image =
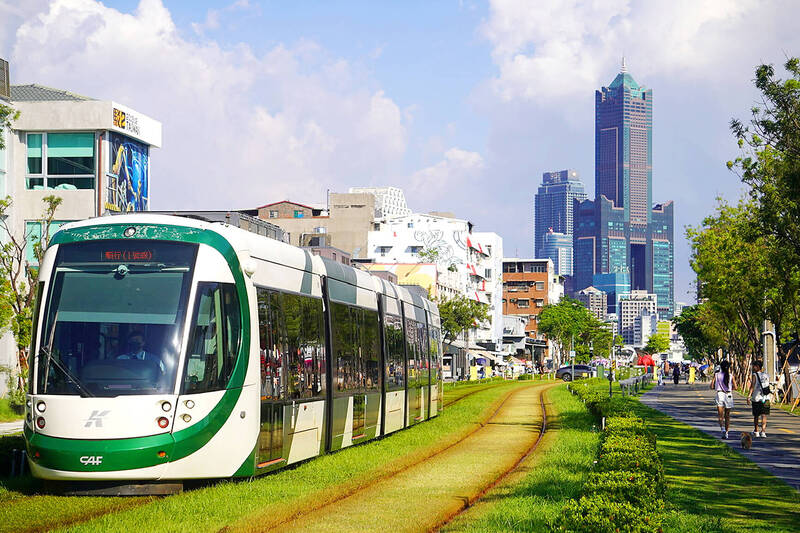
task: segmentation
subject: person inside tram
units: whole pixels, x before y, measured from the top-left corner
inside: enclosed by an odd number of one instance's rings
[[[165,372],[165,365],[159,356],[145,350],[145,338],[143,333],[138,330],[133,330],[128,335],[126,343],[126,351],[118,356],[117,359],[140,360],[153,362],[157,363],[162,374]]]

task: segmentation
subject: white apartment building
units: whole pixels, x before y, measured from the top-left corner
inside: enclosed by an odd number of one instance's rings
[[[641,314],[634,319],[633,328],[633,345],[636,347],[644,347],[652,335],[656,333],[658,318],[658,314],[652,314],[650,310],[646,308],[641,310]]]
[[[374,195],[376,200],[375,205],[375,218],[410,215],[412,213],[411,209],[407,206],[403,190],[396,187],[350,187],[348,193],[368,193]]]
[[[429,261],[418,256],[421,251],[436,250],[437,283],[442,286],[438,291],[442,294],[460,294],[487,305],[489,309],[490,322],[476,329],[471,336],[471,341],[490,342],[499,347],[502,343],[502,237],[492,232],[472,232],[472,224],[465,220],[430,214],[413,213],[408,215],[387,217],[374,221],[374,230],[368,233],[367,258],[375,263],[393,263],[411,265]]]
[[[620,298],[619,305],[619,309],[620,333],[626,345],[635,345],[635,340],[634,325],[636,318],[640,316],[645,308],[651,315],[656,315],[657,305],[657,295],[643,290],[632,290],[631,293]]]
[[[150,148],[161,146],[162,130],[161,123],[116,102],[97,100],[65,91],[33,84],[25,85],[10,85],[8,94],[0,94],[0,102],[19,111],[20,115],[3,134],[6,148],[0,151],[0,198],[11,196],[13,203],[6,220],[10,231],[18,238],[28,235],[27,263],[34,264],[33,243],[41,234],[41,217],[45,207],[43,197],[54,195],[62,199],[50,229],[51,234],[64,223],[116,212],[149,210]],[[16,367],[16,344],[11,334],[7,333],[0,338],[0,365]],[[6,392],[6,378],[0,375],[0,396]],[[5,242],[6,235],[0,235],[0,241]]]

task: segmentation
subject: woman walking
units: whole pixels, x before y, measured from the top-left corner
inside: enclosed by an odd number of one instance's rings
[[[770,413],[770,389],[769,376],[763,371],[763,363],[760,361],[754,361],[751,382],[751,395],[747,398],[751,405],[754,422],[754,428],[753,437],[767,438],[765,431],[767,423],[767,417]]]
[[[723,440],[727,439],[729,430],[730,418],[730,414],[733,407],[733,399],[732,392],[735,387],[735,382],[730,371],[730,362],[724,359],[720,364],[720,370],[716,372],[711,382],[710,388],[716,390],[716,398],[715,400],[717,408],[719,425]]]

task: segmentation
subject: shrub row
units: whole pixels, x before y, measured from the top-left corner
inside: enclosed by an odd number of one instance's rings
[[[657,451],[655,437],[646,427],[644,421],[633,414],[630,404],[634,400],[622,397],[610,399],[596,388],[591,381],[570,385],[570,390],[585,403],[589,411],[600,417],[607,417],[594,471],[589,474],[580,499],[572,501],[563,508],[559,528],[563,531],[575,531],[597,533],[614,532],[626,532],[635,533],[660,531],[663,516],[665,485],[663,464]]]

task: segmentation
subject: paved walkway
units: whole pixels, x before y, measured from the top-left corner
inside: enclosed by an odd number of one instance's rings
[[[800,418],[773,407],[767,422],[767,439],[754,438],[752,448],[748,451],[741,447],[741,432],[753,432],[753,420],[751,410],[744,397],[735,394],[729,432],[730,438],[725,441],[730,447],[785,481],[800,491]],[[719,430],[714,391],[710,390],[708,383],[696,383],[692,385],[681,383],[677,386],[670,382],[662,386],[656,386],[641,397],[643,403],[696,428],[720,440],[722,435]]]
[[[20,420],[15,422],[0,423],[0,435],[8,435],[22,432],[23,426],[23,422],[24,421]]]

